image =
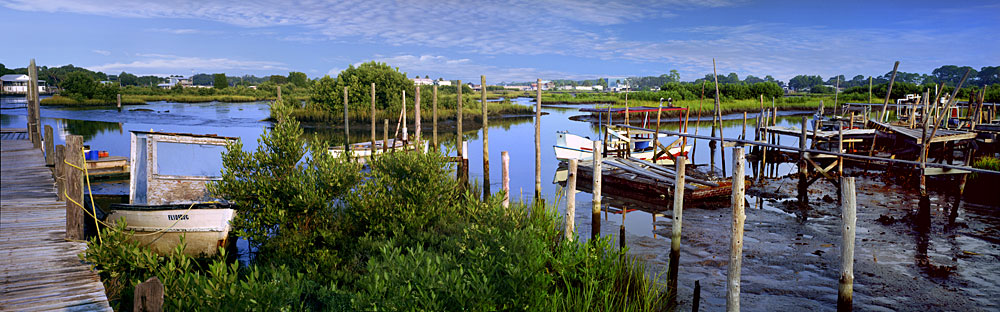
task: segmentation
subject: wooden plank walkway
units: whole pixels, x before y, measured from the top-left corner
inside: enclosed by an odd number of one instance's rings
[[[872,120],[868,120],[868,127],[889,134],[898,134],[903,138],[917,145],[922,144],[923,128],[918,128],[911,129],[906,127],[891,125],[887,123],[882,123]],[[938,129],[934,136],[929,142],[933,143],[953,141],[971,140],[976,138],[977,134],[974,132],[958,131],[954,130]],[[928,136],[932,131],[928,131]]]
[[[0,220],[0,311],[112,311],[105,294],[105,289],[96,273],[77,256],[87,248],[85,242],[73,242],[65,240],[65,203],[57,200],[51,171],[46,167],[41,150],[33,148],[29,140],[5,140],[12,133],[4,132],[4,140],[0,141]]]

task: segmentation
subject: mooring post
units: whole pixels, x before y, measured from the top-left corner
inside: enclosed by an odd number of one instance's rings
[[[281,104],[283,103],[282,98],[281,91],[281,87],[279,84],[277,87],[277,99],[276,103],[280,105]]]
[[[742,134],[741,139],[746,139],[746,135],[747,119],[747,113],[745,112],[743,112],[742,129]]]
[[[575,223],[575,202],[576,184],[578,164],[578,160],[574,159],[569,159],[566,194],[565,230],[564,235],[566,240],[571,241],[574,239]]]
[[[121,104],[122,106],[121,99],[121,93],[117,94],[117,111],[120,112],[121,112]]]
[[[29,67],[29,82],[27,90],[28,104],[28,128],[29,136],[34,148],[41,148],[42,141],[40,125],[40,114],[37,80],[38,80],[37,68],[35,64],[35,60],[31,59]]]
[[[757,175],[756,179],[758,182],[761,181],[763,175],[767,175],[765,170],[767,161],[766,162],[766,158],[768,147],[761,147],[761,156],[759,172]],[[764,136],[763,138],[766,143],[768,140],[768,131],[765,129],[763,129]]]
[[[463,142],[464,142],[462,134],[463,130],[462,123],[463,116],[462,112],[463,108],[462,93],[463,87],[462,80],[457,80],[456,107],[456,116],[457,120],[456,122],[457,148],[458,158],[463,160],[459,164],[458,173],[458,179],[462,182],[463,173],[466,169],[464,164],[464,160],[466,157],[463,150]]]
[[[502,171],[502,187],[503,197],[502,204],[504,208],[508,208],[510,199],[510,191],[509,162],[509,155],[507,151],[501,151]]]
[[[383,136],[383,141],[382,145],[383,149],[383,153],[388,153],[389,143],[388,131],[389,127],[389,121],[388,119],[384,119]],[[395,141],[393,141],[393,146],[395,145]]]
[[[433,130],[432,139],[435,152],[439,150],[438,141],[438,137],[437,139],[438,133],[437,127],[438,119],[438,96],[437,94],[438,86],[435,84],[432,89],[432,132]]]
[[[843,140],[843,131],[842,126],[839,122],[838,125],[838,153],[844,153]],[[842,156],[838,156],[838,176],[843,176],[843,163],[844,159]]]
[[[878,119],[879,117],[879,122],[885,122],[886,113],[894,81],[900,61],[896,61],[893,69],[887,90],[886,96],[880,113]]]
[[[55,161],[53,135],[53,130],[51,125],[44,125],[44,156],[45,162],[47,166],[53,166]]]
[[[732,223],[729,265],[727,275],[727,311],[734,312],[740,311],[740,282],[742,255],[743,236],[744,220],[745,222],[744,207],[745,200],[744,193],[744,167],[745,158],[742,147],[735,147],[733,153],[732,202]]]
[[[697,312],[699,311],[700,299],[701,285],[700,287],[700,280],[696,280],[695,283],[693,298],[692,303],[692,312]]]
[[[806,145],[807,136],[806,131],[807,121],[807,117],[803,116],[801,123],[801,132],[799,140],[799,150],[800,148],[798,166],[799,171],[798,178],[798,197],[799,203],[805,207],[808,203],[808,196],[807,192],[808,186],[808,173],[807,160],[808,154],[804,152]]]
[[[373,158],[377,151],[376,144],[376,110],[375,103],[376,105],[375,94],[375,84],[374,81],[371,85],[371,141],[370,143],[371,155]],[[388,142],[383,142],[383,145],[387,143]]]
[[[595,141],[593,143],[592,190],[592,216],[591,239],[595,239],[599,238],[600,234],[601,221],[600,214],[602,202],[602,148],[602,143]]]
[[[626,248],[626,240],[625,235],[626,237],[625,224],[625,219],[627,211],[627,206],[622,205],[621,212],[622,217],[621,219],[621,223],[619,231],[619,244],[620,250],[624,251]],[[622,255],[624,258],[624,253]]]
[[[537,79],[535,114],[535,189],[535,200],[537,201],[541,199],[541,145],[540,131],[542,94],[541,89],[542,89],[541,78]]]
[[[68,135],[66,138],[66,146],[65,157],[68,164],[64,163],[65,183],[66,183],[65,190],[67,195],[66,208],[66,238],[72,240],[81,240],[85,239],[84,232],[84,207],[77,206],[84,204],[83,189],[84,178],[82,170],[77,168],[83,168],[86,166],[83,155],[83,137],[78,135]]]
[[[345,152],[349,157],[351,156],[349,134],[349,129],[348,98],[348,87],[345,86],[343,90],[344,90],[344,98],[343,102],[344,106],[344,126]]]
[[[840,181],[842,186],[841,191],[841,196],[843,199],[841,206],[842,210],[842,228],[841,263],[841,272],[839,280],[839,286],[837,311],[852,311],[852,298],[853,282],[854,278],[853,271],[855,236],[856,214],[856,202],[855,177],[842,177]]]
[[[57,190],[57,194],[59,201],[65,201],[65,171],[66,165],[64,164],[65,158],[65,145],[59,145],[55,147],[55,155],[54,172]]]
[[[675,161],[676,167],[676,182],[674,186],[673,203],[671,246],[669,257],[668,284],[668,294],[670,297],[670,302],[676,302],[676,298],[678,279],[679,257],[679,253],[682,229],[682,220],[684,196],[686,169],[686,158],[683,156],[678,156]]]
[[[140,312],[158,312],[163,311],[164,293],[164,286],[156,276],[154,276],[135,286],[134,295],[133,311]]]
[[[415,147],[414,147],[417,151],[422,153],[423,151],[421,147],[421,110],[420,104],[421,100],[420,91],[420,85],[416,85],[415,94],[414,93],[415,98],[414,103],[415,106],[414,111],[415,116],[414,117],[414,137]]]
[[[486,90],[485,81],[485,76],[481,74],[481,97],[483,137],[483,195],[482,193],[484,202],[490,195],[490,177],[489,154],[488,127],[488,111]]]

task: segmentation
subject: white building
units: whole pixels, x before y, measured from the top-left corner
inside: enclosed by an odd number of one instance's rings
[[[0,89],[6,94],[27,94],[29,77],[30,76],[21,74],[10,74],[6,75],[0,76]],[[48,88],[46,85],[44,80],[38,80],[38,93],[44,93],[48,92]]]
[[[434,80],[427,78],[418,78],[420,77],[412,79],[415,85],[432,85],[434,84]]]
[[[450,86],[452,85],[451,81],[447,80],[439,80],[435,82],[438,86]]]
[[[166,78],[169,82],[158,84],[157,86],[164,89],[173,87],[179,83],[183,87],[192,87],[192,80],[183,76],[177,75],[171,75]]]

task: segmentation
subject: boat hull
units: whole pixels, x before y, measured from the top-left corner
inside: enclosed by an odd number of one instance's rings
[[[161,255],[171,254],[180,243],[182,235],[186,244],[183,253],[190,256],[213,256],[218,254],[218,247],[227,247],[230,228],[230,222],[236,214],[234,209],[189,209],[139,210],[113,210],[108,216],[107,220],[114,222],[124,219],[127,225],[125,229],[136,232],[131,238]]]

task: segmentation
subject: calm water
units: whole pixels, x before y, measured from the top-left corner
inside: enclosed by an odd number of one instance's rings
[[[901,219],[917,204],[893,198],[880,205],[897,209],[866,210],[863,202],[859,208],[859,222],[855,304],[863,310],[955,309],[996,310],[1000,296],[1000,252],[997,245],[960,232],[930,235],[915,233],[897,225],[882,225],[873,221],[884,213]],[[748,310],[785,310],[792,306],[819,310],[835,310],[839,261],[839,213],[834,209],[819,209],[804,217],[780,200],[763,200],[748,195],[743,273],[743,307]],[[256,149],[258,136],[271,124],[262,120],[270,116],[267,102],[189,104],[156,102],[140,106],[125,106],[121,113],[114,109],[76,109],[41,107],[42,123],[54,127],[56,144],[62,144],[67,134],[81,135],[92,149],[109,151],[111,155],[129,156],[129,131],[135,130],[224,135],[242,138],[246,150]],[[695,280],[702,281],[702,309],[719,310],[725,307],[725,279],[728,255],[729,205],[728,200],[686,207],[682,246],[679,301],[688,310]],[[501,151],[510,152],[511,198],[530,200],[534,191],[534,118],[491,120],[489,131],[492,191],[500,190]],[[605,191],[607,208],[614,213],[626,205],[630,210],[625,218],[626,236],[631,253],[647,260],[651,275],[666,271],[669,251],[670,208],[615,198]],[[561,187],[553,181],[558,164],[552,148],[559,130],[593,138],[599,137],[598,129],[589,123],[569,120],[582,106],[543,107],[541,134],[542,190],[546,202],[554,203]],[[966,204],[959,219],[970,233],[996,237],[999,222],[996,207]],[[25,127],[26,111],[17,107],[23,104],[23,98],[4,97],[0,114],[0,127]],[[470,177],[482,181],[482,131],[477,129],[462,134],[469,141]],[[916,249],[923,256],[957,268],[950,278],[932,277],[911,260]],[[591,195],[581,191],[576,197],[578,234],[584,239],[589,236]],[[694,165],[723,167],[718,150],[713,156],[706,142],[698,142],[693,158]],[[617,236],[622,214],[609,213],[602,223],[602,232]],[[308,128],[306,133],[331,138],[331,145],[340,143],[341,131]],[[94,188],[100,194],[127,194],[127,184],[109,184]],[[725,123],[724,136],[732,139],[742,133],[741,121]],[[858,190],[875,194],[912,193],[910,188],[886,185],[884,191]],[[442,145],[454,155],[454,134],[441,132]],[[800,116],[779,117],[779,125],[798,126]],[[794,182],[775,180],[772,189],[794,190]],[[779,176],[791,173],[795,167],[785,163],[772,170]],[[352,130],[352,141],[367,141],[367,131]],[[727,173],[731,173],[732,148],[725,148]],[[969,298],[963,302],[931,300],[936,297]],[[709,135],[710,123],[703,122],[697,134]],[[796,146],[798,141],[792,137],[783,137],[781,144]],[[424,139],[430,139],[430,125],[425,123]],[[693,121],[688,125],[692,133],[696,127]],[[943,195],[931,199],[946,202]],[[676,130],[676,123],[664,127]],[[516,100],[531,105],[528,99]],[[747,131],[752,134],[752,123]]]

